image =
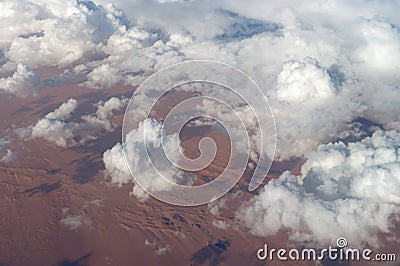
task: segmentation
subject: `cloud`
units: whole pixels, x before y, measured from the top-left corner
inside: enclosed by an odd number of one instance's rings
[[[65,226],[70,230],[75,231],[84,225],[89,226],[91,225],[91,220],[87,218],[82,215],[72,215],[67,213],[69,213],[69,209],[67,208],[63,208],[62,213],[63,211],[63,217],[60,221],[61,224]]]
[[[158,256],[162,256],[167,254],[170,252],[170,248],[168,245],[164,245],[164,244],[155,240],[153,242],[149,241],[151,240],[145,239],[145,245],[153,249],[155,254]]]
[[[41,89],[39,76],[34,72],[25,64],[19,63],[16,70],[12,76],[7,78],[0,78],[0,93],[6,93],[11,94],[22,97],[33,96],[39,94]]]
[[[65,147],[77,144],[76,143],[75,138],[75,133],[79,126],[79,124],[75,122],[70,122],[64,121],[70,118],[71,114],[75,111],[78,106],[76,99],[71,98],[66,102],[62,104],[52,112],[48,113],[45,117],[39,120],[34,124],[30,126],[23,128],[18,128],[15,130],[19,137],[25,140],[40,138],[45,139],[45,140],[58,146]]]
[[[167,4],[156,1],[115,1],[115,6],[101,0],[95,2],[70,0],[62,2],[26,1],[22,5],[11,1],[2,2],[3,28],[7,29],[1,42],[5,62],[3,71],[13,64],[23,62],[33,68],[49,65],[68,68],[80,64],[71,74],[71,80],[75,75],[86,79],[80,81],[82,86],[100,89],[121,83],[137,85],[154,72],[171,64],[191,59],[207,59],[220,61],[237,66],[255,79],[268,97],[277,122],[278,143],[276,152],[278,160],[300,157],[313,150],[320,144],[332,141],[348,123],[361,117],[383,125],[385,129],[400,129],[398,106],[399,96],[398,60],[400,52],[397,48],[400,44],[398,3],[374,2],[369,1],[353,2],[335,1],[333,5],[310,1],[301,5],[292,1],[268,2],[253,0],[246,4],[227,1],[175,1]],[[94,117],[87,117],[96,123]]]
[[[32,67],[49,66],[64,66],[94,59],[101,55],[101,46],[115,31],[124,30],[127,22],[122,12],[116,9],[113,5],[109,4],[103,6],[97,5],[93,2],[89,1],[77,1],[69,0],[64,2],[44,1],[25,1],[16,3],[12,1],[8,1],[2,2],[2,20],[6,27],[13,25],[12,30],[7,30],[1,43],[4,52],[7,58],[15,62],[24,62]]]
[[[355,51],[355,59],[359,60],[363,63],[361,65],[370,71],[378,71],[379,74],[387,75],[389,74],[390,76],[399,71],[400,68],[397,63],[400,58],[400,52],[398,48],[400,43],[399,27],[386,18],[377,18],[373,19],[365,19],[365,21],[360,28],[362,36],[366,42]]]
[[[78,105],[76,100],[71,98],[66,102],[61,105],[56,109],[52,112],[48,113],[45,117],[41,119],[35,124],[27,128],[21,129],[18,132],[25,138],[42,138],[46,140],[59,146],[64,147],[75,144],[74,133],[78,126],[78,124],[71,122],[65,122],[71,115],[71,113],[75,111]]]
[[[285,63],[282,70],[278,76],[277,81],[277,98],[282,101],[292,103],[297,103],[315,99],[331,97],[336,94],[332,82],[327,70],[320,67],[315,59],[307,58],[303,61],[290,61]]]
[[[82,85],[87,87],[96,89],[100,89],[104,87],[110,87],[118,83],[123,81],[123,77],[122,76],[115,67],[112,67],[110,63],[106,63],[94,68],[88,73],[86,77],[87,79]]]
[[[99,207],[103,206],[103,200],[99,199],[94,200],[90,201],[89,201],[85,203],[82,209],[88,209],[90,207]]]
[[[96,88],[109,87],[120,82],[137,85],[154,72],[173,63],[191,59],[207,59],[220,61],[237,66],[255,79],[269,99],[277,124],[278,141],[276,159],[283,160],[293,157],[300,157],[313,150],[320,144],[332,141],[351,121],[361,118],[382,124],[385,129],[400,129],[399,114],[396,108],[400,99],[396,60],[400,53],[397,49],[400,38],[398,27],[400,22],[394,10],[399,8],[398,4],[363,2],[363,4],[337,1],[335,7],[312,1],[299,6],[290,0],[276,3],[253,0],[250,4],[233,3],[225,1],[214,3],[208,1],[176,3],[162,4],[152,1],[116,2],[129,14],[132,25],[125,31],[117,31],[109,37],[102,51],[109,56],[101,60],[86,64],[87,81],[82,85]],[[149,22],[150,13],[161,14]],[[140,10],[132,15],[129,10]],[[360,31],[361,35],[353,34]]]
[[[78,104],[76,100],[72,98],[66,102],[61,105],[56,109],[52,112],[48,113],[45,117],[46,119],[55,120],[59,120],[63,121],[71,117],[71,113],[75,111],[78,106]]]
[[[96,112],[96,116],[100,119],[107,119],[111,117],[112,117],[114,111],[118,110],[122,110],[126,105],[128,103],[129,99],[125,98],[120,99],[116,97],[111,97],[108,101],[104,102],[99,102],[97,105],[98,108]]]
[[[216,121],[207,117],[198,117],[188,122],[186,126],[191,127],[199,127],[206,126],[211,127],[215,125]]]
[[[277,128],[277,147],[275,160],[284,160],[299,156],[306,160],[298,177],[286,171],[279,179],[270,181],[256,197],[237,211],[237,218],[255,234],[267,236],[287,229],[291,241],[325,246],[340,236],[346,237],[352,245],[380,246],[392,232],[395,221],[399,220],[399,183],[400,79],[399,74],[400,48],[400,5],[395,1],[349,1],[337,0],[327,3],[316,1],[298,2],[290,0],[272,1],[251,0],[247,1],[170,1],[116,0],[115,6],[104,0],[92,1],[0,1],[0,26],[3,30],[0,42],[0,93],[26,97],[41,94],[40,67],[53,66],[66,71],[54,79],[59,82],[70,81],[84,87],[98,89],[109,88],[119,84],[138,85],[151,74],[174,63],[192,59],[206,59],[220,61],[238,67],[253,78],[267,96],[274,114]],[[80,145],[114,130],[113,116],[124,109],[128,99],[111,98],[107,101],[97,103],[95,113],[85,113],[79,117],[71,117],[78,108],[77,102],[71,99],[27,128],[17,130],[25,139],[42,138],[61,147]],[[146,189],[165,190],[169,188],[142,159],[146,156],[142,138],[144,127],[143,121],[139,128],[129,133],[125,144],[117,143],[103,154],[105,168],[112,182],[120,186],[134,181],[126,165],[124,151],[132,154],[130,164],[134,171],[148,178],[144,184]],[[147,120],[148,141],[154,149],[158,148],[161,124],[154,120]],[[158,171],[180,183],[191,183],[181,171],[166,165],[160,165]],[[198,108],[219,113],[222,120],[238,122],[231,112],[218,112],[222,109],[214,103],[205,101]],[[14,156],[9,139],[0,138],[0,162],[9,162]],[[86,222],[84,217],[65,214],[61,223],[74,230]],[[139,185],[134,184],[131,194],[141,200],[147,199],[148,195]],[[172,154],[178,158],[177,136],[167,136]],[[220,201],[208,205],[210,213],[218,216],[224,204]],[[240,112],[250,127],[257,126],[244,108]],[[211,121],[199,119],[191,122],[191,126],[212,125]],[[164,254],[168,250],[163,246],[154,245],[155,253]],[[221,229],[227,224],[219,220],[211,223]],[[258,139],[256,134],[250,143],[254,148]],[[135,110],[135,115],[142,117],[142,110]],[[347,143],[332,142],[343,138]],[[250,157],[255,160],[258,155],[253,152]],[[143,104],[149,101],[141,95]],[[368,130],[361,130],[369,124]]]
[[[111,132],[115,130],[116,125],[111,122],[113,116],[116,112],[121,111],[125,108],[129,100],[130,99],[125,98],[121,98],[113,97],[105,102],[101,101],[96,104],[97,109],[95,114],[84,115],[81,117],[82,121],[79,126],[79,133],[82,139],[80,143],[83,143],[89,139],[96,139],[103,131],[107,132]]]
[[[378,247],[394,228],[394,223],[400,214],[399,210],[400,198],[398,194],[400,187],[400,159],[398,155],[400,150],[400,133],[393,131],[377,131],[373,135],[358,142],[346,144],[339,142],[319,146],[317,151],[311,153],[301,169],[301,175],[295,176],[286,172],[276,180],[271,180],[258,195],[249,204],[245,204],[237,211],[237,218],[247,226],[253,234],[266,236],[276,234],[278,231],[288,229],[290,239],[295,242],[316,244],[320,246],[331,243],[341,236],[346,237],[351,246],[362,246],[367,245]]]
[[[67,227],[71,230],[76,230],[83,225],[89,225],[91,224],[90,220],[86,219],[81,215],[77,215],[73,216],[69,215],[61,220],[60,219],[60,223]]]
[[[158,171],[155,170],[153,165],[146,159],[148,155],[147,152],[150,154],[158,149],[162,147],[161,138],[162,131],[160,122],[153,119],[147,119],[139,124],[138,128],[129,132],[126,136],[126,140],[124,144],[117,143],[115,146],[108,150],[103,155],[103,159],[105,166],[107,172],[111,178],[111,182],[120,186],[127,183],[135,182],[129,171],[124,154],[124,150],[128,154],[127,159],[132,173],[139,173],[143,177],[141,185],[147,190],[156,191],[168,190],[171,184],[162,178],[159,173],[165,177],[176,183],[190,184],[192,182],[191,178],[184,177],[182,172],[170,164],[160,163],[156,165]],[[180,157],[180,142],[176,134],[164,136],[165,140],[164,148],[165,153],[169,154],[170,158],[175,161]],[[147,199],[148,195],[139,186],[135,184],[131,193],[134,196],[143,201]],[[144,140],[148,144],[149,151],[145,149]],[[146,130],[146,135],[143,134]]]
[[[228,229],[230,225],[224,221],[223,220],[219,220],[217,221],[212,221],[212,225],[219,230],[224,230]]]
[[[300,4],[294,1],[267,2],[258,0],[250,0],[245,2],[200,0],[165,3],[158,1],[138,1],[116,0],[116,7],[101,0],[96,1],[65,1],[1,1],[0,24],[4,30],[0,43],[1,55],[1,73],[11,75],[0,79],[2,92],[24,96],[40,94],[40,80],[32,70],[42,66],[53,66],[66,68],[72,80],[79,80],[80,85],[98,89],[115,85],[119,83],[137,85],[154,72],[171,64],[191,59],[207,59],[221,61],[236,66],[254,78],[269,99],[277,126],[277,141],[276,160],[285,160],[294,157],[308,157],[308,163],[316,159],[309,157],[322,144],[331,142],[345,135],[346,139],[365,137],[365,134],[348,127],[361,119],[376,125],[385,130],[400,130],[400,114],[398,107],[400,100],[399,82],[400,40],[398,11],[400,7],[398,2],[336,0],[332,3],[310,1]],[[105,107],[94,114],[86,114],[77,121],[64,120],[59,118],[43,118],[27,130],[33,136],[33,126],[37,135],[61,146],[73,143],[76,135],[85,141],[92,136],[113,130],[112,117]],[[142,147],[138,144],[117,144],[104,154],[104,161],[114,183],[121,184],[132,181],[123,159],[123,149]],[[288,201],[293,195],[293,205],[305,188],[287,173],[280,181],[274,181],[266,188],[284,193],[286,185],[291,188],[299,187],[299,195],[288,194]],[[147,195],[135,184],[132,193],[142,199]],[[218,110],[218,106],[204,102],[204,110]],[[324,210],[326,206],[318,198],[311,203]],[[352,204],[355,199],[350,199],[340,204]],[[137,137],[137,132],[131,135],[133,142]],[[301,177],[305,179],[310,174],[305,172]],[[13,75],[11,69],[16,66],[17,70]],[[137,110],[136,115],[142,116],[141,110]],[[193,125],[207,122],[198,120]],[[335,203],[338,211],[342,205]],[[113,101],[110,105],[121,106]],[[143,96],[143,105],[148,100]]]
[[[191,42],[191,36],[178,32],[173,33],[168,37],[163,37],[164,33],[148,31],[138,26],[134,26],[125,31],[116,33],[109,38],[103,50],[109,56],[95,65],[88,65],[85,71],[89,72],[87,75],[87,80],[82,85],[92,88],[110,87],[120,82],[127,84],[131,84],[138,85],[156,69],[160,69],[174,63],[182,62],[185,58],[179,51],[181,46]]]
[[[178,237],[184,239],[188,238],[187,237],[185,233],[178,231],[173,231],[173,234]]]
[[[0,138],[0,162],[8,163],[15,159],[16,154],[10,149],[11,145],[11,141],[9,139],[5,138]]]
[[[169,3],[182,2],[189,1],[187,0],[158,0],[159,3]]]
[[[281,35],[280,29],[282,29],[282,25],[268,21],[257,19],[249,18],[234,12],[222,9],[219,9],[217,12],[222,14],[220,15],[227,20],[227,26],[224,27],[223,32],[215,37],[218,40],[225,42],[242,40],[250,38],[259,34],[266,33],[270,33],[274,34],[278,36]]]
[[[92,140],[97,138],[104,133],[111,132],[115,129],[116,125],[111,122],[112,117],[116,111],[121,111],[126,105],[129,99],[112,97],[105,102],[101,101],[96,104],[97,109],[94,114],[81,115],[80,120],[69,121],[73,112],[78,108],[78,102],[72,98],[67,101],[51,112],[47,114],[35,124],[25,128],[20,128],[16,130],[20,137],[27,140],[28,139],[42,138],[52,143],[62,147],[68,147],[78,144],[78,138],[79,140],[79,144],[83,144],[89,140]]]
[[[96,199],[98,200],[94,200],[86,202],[85,203],[81,209],[81,210],[85,214],[81,215],[74,215],[70,214],[70,209],[68,208],[63,208],[62,210],[62,214],[63,218],[60,221],[61,224],[65,226],[70,230],[71,230],[75,231],[84,225],[89,226],[93,223],[92,222],[87,216],[87,212],[89,208],[100,207],[102,206],[102,200]]]
[[[209,212],[215,216],[219,216],[220,214],[220,209],[225,208],[226,208],[226,198],[222,198],[222,199],[212,201],[207,205]]]

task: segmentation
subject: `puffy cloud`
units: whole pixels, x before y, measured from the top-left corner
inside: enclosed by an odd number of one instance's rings
[[[385,18],[377,18],[373,19],[366,19],[360,28],[362,35],[366,42],[356,50],[354,55],[355,59],[361,61],[361,66],[366,68],[370,71],[378,71],[379,74],[384,74],[385,76],[392,75],[399,72],[400,67],[397,63],[400,59],[400,41],[399,26],[394,24],[389,20]]]
[[[6,1],[1,3],[4,28],[8,29],[1,43],[6,57],[15,62],[25,62],[34,67],[49,65],[66,66],[84,60],[91,60],[101,55],[100,49],[103,42],[116,31],[125,30],[126,19],[121,11],[117,10],[113,5],[109,4],[104,6],[100,6],[91,1],[79,1],[69,0],[64,2],[48,1],[26,1],[20,2]]]
[[[63,217],[60,221],[61,224],[65,226],[69,229],[73,231],[75,231],[84,225],[90,226],[91,225],[91,221],[90,219],[85,217],[82,215],[73,215],[69,214],[69,208],[63,208],[62,213],[63,211]]]
[[[10,149],[11,145],[11,141],[8,139],[4,138],[0,138],[0,162],[4,162],[6,163],[11,161],[15,159],[15,152],[14,152]]]
[[[104,132],[112,132],[116,126],[110,122],[115,111],[121,111],[126,105],[129,99],[112,97],[106,102],[101,101],[96,104],[98,110],[93,114],[88,114],[81,117],[81,121],[69,121],[73,112],[78,108],[78,104],[76,100],[71,98],[66,102],[62,104],[56,109],[54,111],[47,114],[35,124],[25,128],[21,128],[17,129],[17,133],[24,139],[42,138],[61,147],[71,146],[77,144],[77,139],[80,139],[79,143],[82,144],[91,139],[95,139]]]
[[[95,200],[89,201],[85,203],[82,209],[86,210],[87,209],[90,207],[99,207],[103,206],[103,200],[99,199],[97,199]]]
[[[110,87],[122,81],[123,81],[123,77],[118,73],[118,68],[117,70],[114,66],[113,68],[109,63],[106,63],[94,68],[90,73],[88,73],[86,77],[87,79],[82,85],[86,86],[86,87],[99,89],[105,87]]]
[[[154,151],[162,146],[161,139],[162,130],[160,122],[153,119],[148,119],[140,123],[138,128],[128,133],[124,144],[117,143],[114,147],[106,151],[103,155],[103,159],[105,166],[107,172],[111,178],[111,182],[115,184],[122,185],[131,182],[135,182],[129,171],[126,159],[125,160],[124,151],[128,154],[127,159],[133,173],[139,173],[146,178],[142,184],[146,190],[157,191],[168,190],[171,184],[162,177],[165,177],[176,183],[190,184],[192,182],[191,178],[183,177],[183,172],[177,169],[172,164],[157,164],[158,173],[152,164],[146,159],[148,155],[144,142],[148,145],[150,155],[152,151]],[[165,136],[165,146],[164,144],[165,153],[169,154],[170,158],[175,161],[180,157],[180,141],[176,134]],[[147,199],[147,195],[139,186],[135,184],[131,193],[134,196],[143,201]],[[144,131],[146,131],[146,135],[144,137]]]
[[[118,143],[103,154],[103,159],[107,172],[110,174],[112,183],[120,185],[120,186],[131,181],[131,179],[128,167],[124,157],[123,145]]]
[[[126,105],[128,103],[129,99],[125,98],[120,99],[116,97],[111,97],[108,101],[104,102],[100,102],[97,104],[98,108],[96,112],[96,116],[100,119],[107,119],[111,117],[112,117],[114,111],[118,110],[122,110]]]
[[[62,104],[56,109],[52,112],[48,113],[45,117],[47,119],[60,120],[62,121],[67,119],[70,118],[72,112],[74,112],[78,106],[77,102],[75,99],[71,98],[66,102]]]
[[[237,217],[249,228],[252,233],[259,235],[272,235],[283,229],[289,229],[290,239],[294,241],[312,243],[320,245],[330,244],[341,236],[346,238],[352,246],[362,246],[367,244],[371,246],[379,246],[384,236],[390,235],[396,220],[400,215],[399,210],[400,198],[398,194],[400,187],[400,145],[400,133],[393,131],[379,131],[359,142],[346,144],[339,142],[319,146],[317,150],[309,155],[308,159],[302,167],[300,176],[295,176],[286,171],[278,180],[271,180],[258,195],[248,204],[243,205],[237,212]]]
[[[25,1],[18,2],[10,1],[0,1],[0,7],[3,12],[0,14],[1,18],[0,21],[2,29],[8,29],[3,32],[3,37],[0,42],[0,49],[2,50],[9,46],[13,39],[23,35],[28,36],[40,35],[40,23],[39,18],[46,14],[45,10],[40,8],[37,4],[31,2]]]
[[[80,125],[80,133],[84,141],[89,138],[96,138],[96,135],[101,133],[101,131],[110,132],[114,131],[115,125],[111,123],[111,119],[113,118],[113,114],[124,109],[130,99],[113,97],[105,102],[101,101],[96,104],[97,109],[95,114],[85,115],[81,117],[83,121]]]
[[[302,60],[297,60],[286,62],[278,76],[277,82],[276,93],[272,95],[272,108],[276,119],[277,129],[277,147],[276,158],[279,160],[287,159],[293,156],[303,157],[307,152],[314,150],[319,144],[328,142],[341,131],[342,131],[348,122],[363,114],[359,113],[362,109],[357,101],[349,103],[348,90],[340,87],[336,88],[328,69],[320,66],[316,59],[306,58]]]
[[[227,60],[215,56],[214,52],[222,52],[224,56],[229,57],[233,56],[234,51],[224,51],[225,42],[236,41],[254,36],[260,33],[276,32],[281,26],[268,21],[251,19],[229,11],[221,9],[211,10],[203,16],[198,14],[194,14],[198,22],[192,25],[193,16],[189,17],[177,7],[180,19],[175,21],[183,24],[169,29],[168,23],[161,23],[155,27],[157,30],[147,24],[139,23],[124,31],[117,32],[108,39],[107,44],[104,48],[104,52],[110,55],[97,65],[88,67],[88,79],[83,85],[96,88],[104,86],[110,86],[122,81],[128,84],[138,84],[155,71],[186,59],[214,59]],[[207,24],[212,23],[213,27],[204,27],[203,19]],[[192,14],[194,6],[190,6]],[[199,11],[204,14],[204,9]],[[113,73],[112,77],[107,73]]]
[[[35,95],[39,93],[41,88],[40,83],[40,79],[38,75],[30,69],[27,65],[21,63],[17,65],[16,72],[10,77],[0,79],[0,93],[6,93],[24,97]]]
[[[127,84],[139,84],[155,70],[184,60],[185,56],[179,52],[180,47],[191,42],[191,36],[177,32],[165,37],[163,33],[148,31],[137,26],[134,26],[123,32],[117,32],[109,38],[103,50],[109,56],[103,60],[98,64],[88,66],[87,81],[82,85],[93,88],[109,87],[120,82]]]
[[[77,107],[77,101],[74,99],[70,99],[61,105],[56,109],[52,112],[48,113],[45,117],[41,119],[35,124],[31,126],[25,128],[21,128],[17,129],[17,133],[24,139],[38,138],[42,138],[46,140],[59,146],[64,147],[75,143],[74,139],[74,133],[78,126],[78,124],[73,122],[66,122],[65,120],[69,118],[72,112],[74,112]]]
[[[153,241],[151,241],[147,239],[145,239],[145,245],[153,249],[155,254],[158,256],[160,256],[168,254],[170,250],[170,248],[168,245],[164,245],[164,244],[160,242],[155,240]]]
[[[284,64],[283,68],[277,79],[277,98],[282,101],[293,103],[303,102],[309,100],[331,97],[336,94],[332,82],[327,70],[320,67],[315,59],[307,58],[303,61],[290,61]]]
[[[229,228],[229,224],[222,220],[217,220],[219,221],[212,221],[212,225],[216,228],[220,230],[225,230]]]
[[[31,128],[32,132],[31,133],[31,138],[42,138],[46,140],[59,146],[64,147],[75,143],[73,139],[74,135],[74,130],[76,125],[72,123],[66,123],[62,121],[57,120],[45,119],[41,119]]]
[[[75,231],[76,230],[83,225],[89,225],[91,224],[90,220],[85,218],[81,215],[77,215],[73,216],[74,215],[69,215],[67,216],[61,220],[60,219],[60,223],[67,227],[71,230]]]

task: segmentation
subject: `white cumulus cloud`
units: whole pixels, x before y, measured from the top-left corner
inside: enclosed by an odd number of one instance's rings
[[[17,66],[16,72],[10,77],[0,79],[0,93],[6,93],[11,94],[22,97],[33,96],[39,94],[41,89],[40,84],[40,79],[38,75],[30,69],[27,65],[20,63]]]
[[[11,161],[15,159],[15,152],[14,152],[10,149],[11,145],[11,140],[10,140],[6,138],[1,138],[0,136],[0,162],[4,162],[6,163]]]
[[[24,139],[42,138],[61,147],[76,145],[78,136],[80,140],[79,143],[83,145],[86,141],[95,139],[104,133],[111,132],[115,129],[116,125],[111,122],[113,114],[118,111],[121,111],[126,105],[129,99],[113,97],[106,101],[101,101],[96,104],[97,108],[96,112],[93,114],[82,115],[79,120],[71,121],[71,115],[78,107],[78,102],[72,98],[67,101],[41,119],[36,123],[28,127],[17,129],[17,133]]]
[[[85,115],[80,118],[84,121],[80,125],[80,134],[84,142],[88,139],[93,139],[99,137],[97,136],[103,132],[101,131],[111,132],[115,129],[116,125],[112,123],[112,119],[115,112],[122,111],[126,106],[129,100],[130,99],[125,98],[121,98],[113,97],[106,101],[101,101],[96,104],[97,108],[96,112],[93,114]]]
[[[48,113],[45,117],[41,119],[35,124],[29,127],[25,128],[18,129],[17,132],[22,137],[26,139],[42,138],[46,140],[59,146],[64,147],[75,143],[74,138],[74,133],[78,125],[73,122],[66,122],[65,120],[69,118],[72,112],[74,112],[78,105],[76,100],[71,98],[66,102],[61,105],[56,109],[52,112]]]
[[[303,102],[308,100],[324,98],[332,96],[336,93],[332,82],[327,70],[320,67],[315,59],[307,58],[303,61],[290,61],[284,64],[283,69],[278,76],[277,87],[277,99],[287,102]]]
[[[84,225],[89,226],[92,224],[91,220],[83,215],[75,215],[69,214],[69,208],[63,208],[62,213],[63,211],[63,217],[60,221],[61,224],[65,226],[70,230],[75,231]]]
[[[129,132],[126,136],[126,140],[124,144],[117,143],[114,147],[106,151],[103,155],[103,159],[107,173],[110,175],[112,183],[122,185],[131,182],[135,182],[129,171],[127,163],[124,155],[124,151],[128,154],[127,159],[133,173],[139,173],[145,178],[141,184],[147,190],[155,191],[168,190],[171,184],[158,174],[160,173],[165,177],[176,183],[190,183],[191,180],[183,176],[183,172],[168,164],[157,164],[158,173],[154,168],[152,164],[147,160],[147,151],[143,141],[146,141],[150,152],[159,148],[162,146],[161,139],[162,130],[159,122],[153,119],[148,119],[140,123],[138,128]],[[171,158],[176,161],[180,155],[180,142],[176,134],[166,136],[164,148]],[[135,184],[131,193],[142,201],[147,199],[147,195],[139,186]],[[144,139],[144,130],[146,131],[145,140]]]
[[[398,193],[400,186],[400,133],[393,131],[376,131],[372,137],[368,137],[359,142],[344,144],[340,142],[319,146],[317,151],[310,154],[307,161],[302,167],[300,176],[295,176],[286,171],[278,180],[271,180],[258,195],[248,204],[243,205],[237,212],[237,217],[249,228],[252,233],[259,235],[274,235],[280,230],[288,229],[291,241],[314,243],[319,245],[332,244],[334,240],[341,236],[345,236],[352,246],[362,246],[367,244],[376,247],[380,245],[383,237],[391,234],[395,222],[399,215],[400,197]]]
[[[2,39],[1,44],[7,58],[15,62],[25,62],[34,67],[57,65],[58,66],[65,66],[79,62],[93,59],[101,55],[101,46],[115,31],[124,30],[126,22],[123,13],[110,4],[102,6],[98,5],[91,1],[80,1],[68,0],[63,2],[49,1],[24,1],[20,2],[10,1],[4,1],[1,3],[2,7],[2,24],[8,29]]]

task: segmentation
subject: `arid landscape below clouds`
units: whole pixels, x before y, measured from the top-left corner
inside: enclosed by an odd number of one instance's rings
[[[285,235],[265,238],[252,236],[235,222],[235,210],[243,200],[249,197],[246,182],[242,181],[227,195],[222,199],[227,202],[223,206],[178,207],[166,204],[151,198],[144,202],[128,195],[132,185],[126,185],[121,188],[109,182],[102,159],[103,152],[121,140],[121,126],[123,112],[119,112],[112,118],[113,122],[119,125],[114,132],[102,134],[97,139],[79,146],[59,147],[39,138],[22,142],[14,142],[11,149],[16,151],[19,160],[1,166],[1,199],[0,246],[1,262],[5,265],[195,265],[235,265],[244,264],[257,265],[256,249],[263,246],[265,241],[277,247],[285,245]],[[113,97],[129,97],[135,88],[117,86],[108,90],[101,91],[93,91],[71,85],[64,85],[56,88],[45,88],[40,96],[21,99],[10,97],[0,97],[2,128],[13,128],[13,125],[27,125],[37,120],[71,98],[76,99],[81,107],[73,114],[77,117],[92,110],[91,104]],[[187,128],[182,131],[183,146],[188,156],[197,156],[197,146],[200,136],[212,136],[221,144],[214,163],[198,174],[198,183],[208,182],[207,177],[218,176],[220,169],[224,167],[224,137],[223,133],[204,127]],[[271,177],[276,177],[288,166],[298,171],[299,165],[295,162],[291,162],[284,166],[277,163],[271,171]]]
[[[377,0],[292,1],[164,0],[20,0],[0,0],[0,266],[195,265],[397,265],[400,257],[400,22],[400,2]],[[338,248],[338,252],[371,251],[372,260],[334,259],[324,253],[327,247]],[[302,252],[312,250],[322,258],[284,259],[276,258],[279,249]],[[260,256],[267,245],[272,255],[264,260]],[[387,261],[374,260],[380,255],[387,256]]]
[[[0,252],[2,265],[194,265],[265,265],[256,258],[256,251],[266,243],[274,248],[287,247],[288,239],[284,232],[268,237],[258,237],[251,234],[235,220],[235,212],[242,202],[248,201],[252,194],[247,189],[249,178],[245,176],[227,195],[213,204],[197,207],[179,207],[166,204],[152,198],[142,202],[129,195],[132,185],[128,184],[120,188],[110,183],[102,159],[103,152],[121,140],[121,126],[123,112],[116,112],[112,120],[118,127],[112,133],[100,133],[97,139],[78,146],[60,147],[39,138],[22,142],[14,142],[11,148],[17,152],[18,160],[2,165],[0,169],[1,184],[0,203]],[[129,97],[134,88],[119,86],[103,91],[92,91],[73,85],[64,85],[56,88],[45,88],[40,96],[22,99],[7,97],[0,98],[2,108],[1,119],[3,128],[12,128],[15,124],[26,125],[48,113],[70,98],[76,99],[81,107],[73,114],[77,117],[92,110],[92,104],[113,97]],[[184,128],[181,137],[185,153],[189,156],[198,157],[197,145],[200,137],[211,136],[219,143],[217,156],[211,165],[197,174],[197,182],[201,184],[219,175],[226,163],[224,156],[229,155],[229,142],[223,133],[206,126]],[[277,178],[289,168],[295,174],[299,174],[302,160],[274,162],[268,178]],[[396,245],[381,250],[395,252],[400,246]],[[291,265],[314,265],[314,262],[297,262]],[[268,265],[283,265],[278,260]]]

